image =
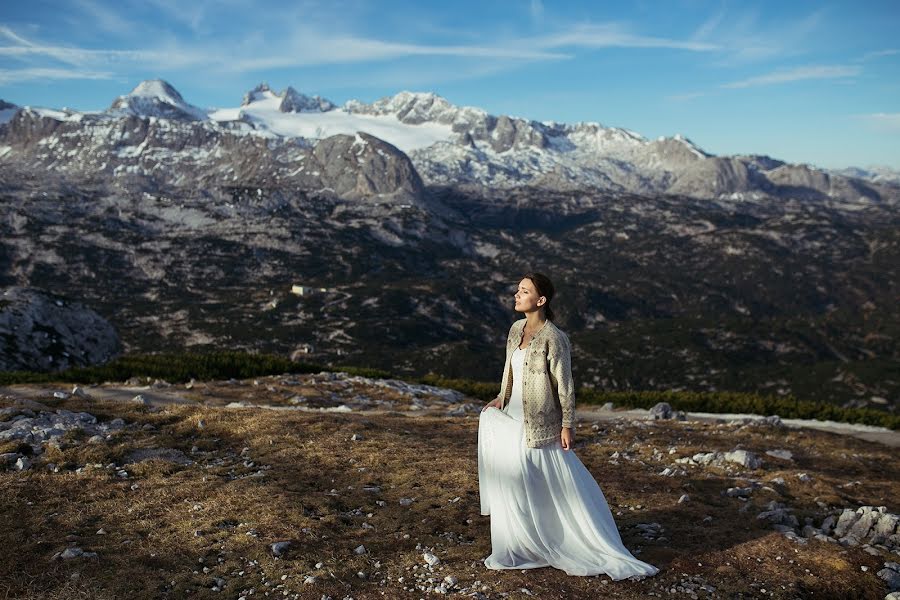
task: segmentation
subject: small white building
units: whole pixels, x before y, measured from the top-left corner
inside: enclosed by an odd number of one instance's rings
[[[316,291],[323,293],[327,292],[329,290],[324,287],[315,288],[310,286],[305,286],[294,284],[291,289],[291,293],[300,296],[307,296]]]

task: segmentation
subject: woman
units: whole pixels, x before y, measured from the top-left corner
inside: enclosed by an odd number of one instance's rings
[[[549,279],[538,272],[524,275],[515,294],[515,310],[526,314],[509,328],[501,393],[481,411],[478,436],[478,465],[482,515],[490,515],[492,552],[483,562],[489,569],[520,569],[552,566],[572,575],[608,574],[613,580],[657,574],[658,568],[638,560],[624,547],[604,495],[591,474],[573,452],[575,414],[569,338],[552,321],[554,315],[549,305],[555,291]]]

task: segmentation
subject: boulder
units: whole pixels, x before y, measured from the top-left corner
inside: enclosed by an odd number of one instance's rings
[[[117,332],[109,322],[93,310],[82,304],[52,293],[32,288],[11,287],[5,289],[0,296],[0,338],[3,342],[0,346],[0,371],[23,370],[47,372],[104,363],[118,355],[122,348]]]

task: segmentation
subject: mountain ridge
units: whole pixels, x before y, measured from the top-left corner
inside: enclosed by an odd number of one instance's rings
[[[179,92],[164,80],[147,80],[114,101],[107,110],[95,112],[9,107],[0,135],[4,162],[24,157],[25,164],[46,166],[11,131],[21,129],[10,125],[15,116],[24,112],[33,120],[47,119],[76,123],[96,131],[106,128],[107,145],[90,149],[105,159],[114,180],[124,170],[133,175],[153,173],[159,166],[128,164],[126,147],[147,150],[155,140],[132,140],[117,121],[132,118],[166,121],[171,134],[179,136],[181,149],[191,148],[195,164],[201,157],[223,152],[216,144],[226,137],[263,138],[270,145],[312,148],[323,139],[339,134],[355,136],[359,131],[384,141],[408,157],[424,185],[475,185],[486,189],[530,187],[557,189],[590,189],[646,195],[673,194],[740,202],[793,197],[854,205],[898,200],[900,192],[887,177],[876,180],[852,176],[863,171],[830,171],[756,155],[717,156],[707,152],[682,134],[650,140],[630,130],[588,122],[572,124],[533,121],[505,115],[495,116],[480,108],[454,105],[437,94],[404,91],[368,104],[352,99],[340,107],[323,97],[304,95],[289,87],[278,94],[263,82],[245,94],[238,109],[201,109],[186,102]],[[48,137],[40,144],[45,154],[52,148],[71,153],[64,138],[51,139],[56,126],[33,124],[25,128],[46,130]],[[410,190],[417,186],[411,179],[399,188]],[[63,156],[52,156],[49,162],[59,165]],[[280,178],[278,167],[271,167],[271,177]],[[330,187],[327,182],[313,182],[319,189]],[[231,177],[220,169],[218,177]],[[113,142],[116,131],[121,139]]]

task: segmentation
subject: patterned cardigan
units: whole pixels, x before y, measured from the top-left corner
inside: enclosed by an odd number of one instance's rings
[[[574,385],[571,370],[571,347],[567,335],[548,319],[528,343],[523,368],[523,406],[525,441],[528,447],[537,448],[549,445],[560,440],[562,427],[575,427],[575,415]],[[502,399],[501,409],[505,407],[511,396],[513,376],[511,362],[512,354],[522,341],[526,319],[522,318],[513,323],[508,333],[505,364],[500,393],[496,399]]]

